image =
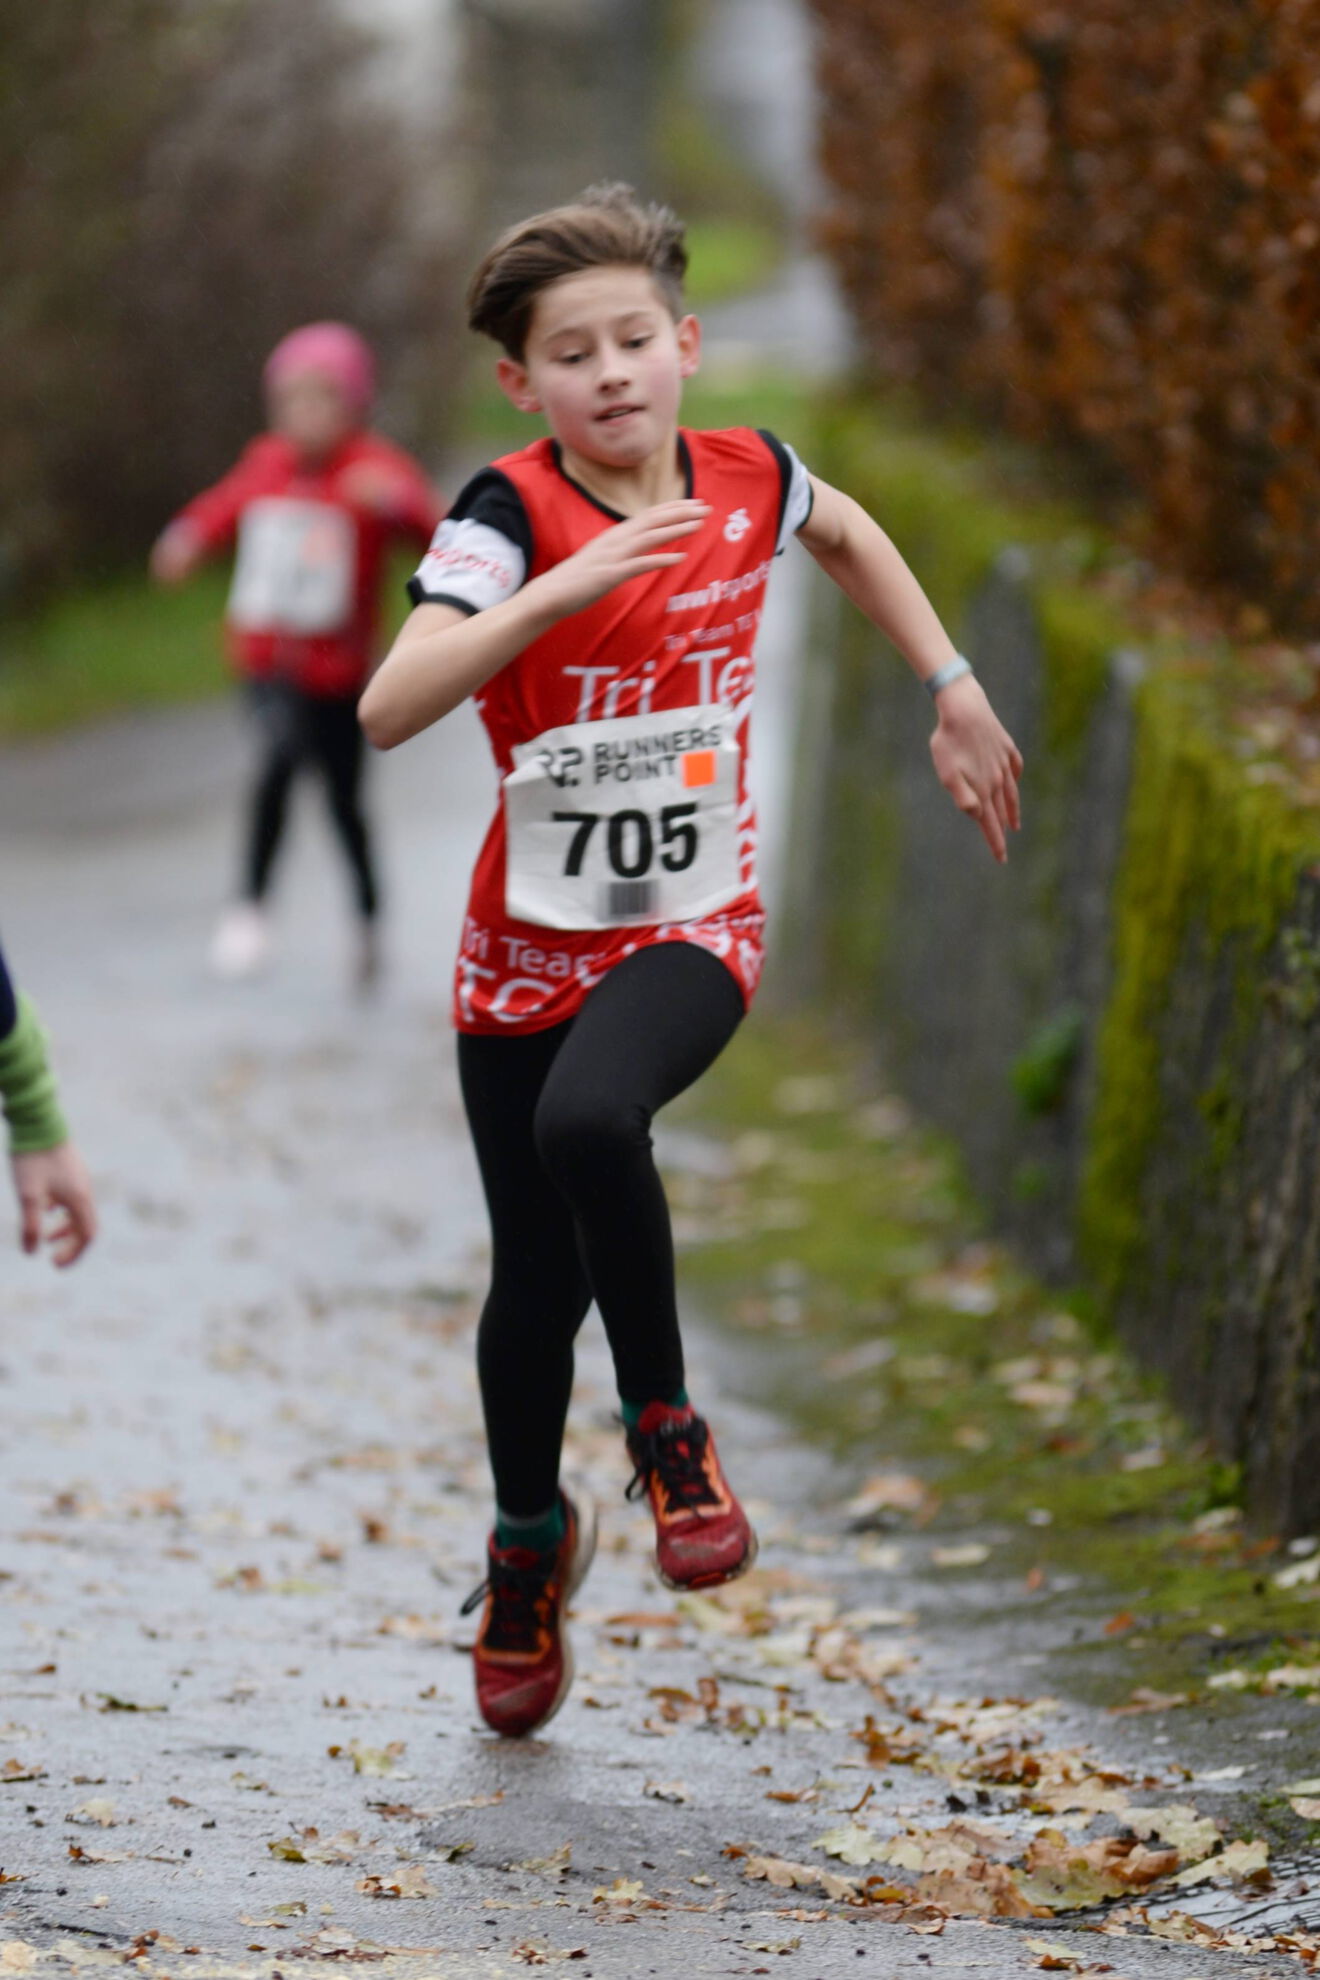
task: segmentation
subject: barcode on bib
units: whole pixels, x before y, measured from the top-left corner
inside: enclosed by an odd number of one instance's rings
[[[602,907],[601,917],[606,923],[655,918],[657,886],[655,881],[648,879],[614,880],[606,883],[601,890]]]

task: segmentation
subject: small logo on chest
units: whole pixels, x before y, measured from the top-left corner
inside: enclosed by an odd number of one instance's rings
[[[752,520],[745,507],[739,507],[730,513],[726,521],[723,533],[725,540],[736,543],[752,528]]]

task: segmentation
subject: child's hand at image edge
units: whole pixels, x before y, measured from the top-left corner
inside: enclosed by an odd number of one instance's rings
[[[15,1190],[20,1209],[22,1250],[29,1255],[36,1253],[44,1242],[48,1245],[52,1262],[61,1269],[75,1263],[96,1236],[97,1220],[91,1183],[82,1157],[73,1142],[66,1141],[49,1149],[11,1154]],[[52,1214],[64,1212],[60,1222],[49,1223]]]

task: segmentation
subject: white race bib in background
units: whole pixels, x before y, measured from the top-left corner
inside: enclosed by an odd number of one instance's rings
[[[265,497],[253,502],[243,511],[228,615],[233,625],[247,631],[284,633],[306,637],[342,632],[352,618],[356,551],[355,525],[347,512],[329,503],[289,497]]]
[[[720,704],[568,725],[548,731],[513,750],[515,766],[503,782],[507,835],[506,911],[517,919],[560,930],[586,930],[697,919],[727,905],[743,892],[738,831],[740,749],[734,713]]]

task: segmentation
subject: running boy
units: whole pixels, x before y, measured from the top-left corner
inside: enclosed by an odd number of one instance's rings
[[[591,1559],[595,1522],[558,1482],[576,1333],[594,1296],[612,1349],[634,1481],[654,1510],[660,1578],[679,1589],[716,1585],[750,1566],[756,1540],[685,1389],[668,1209],[651,1154],[651,1117],[710,1066],[740,1023],[761,971],[763,917],[755,880],[755,820],[745,781],[755,633],[772,559],[794,535],[905,655],[938,702],[933,749],[939,778],[1000,860],[1018,816],[1019,755],[899,554],[855,502],[809,475],[791,449],[766,432],[680,430],[681,383],[698,368],[700,328],[681,301],[686,255],[675,216],[613,185],[510,229],[486,255],[469,289],[469,324],[499,342],[498,380],[515,407],[545,416],[551,434],[478,474],[463,491],[409,587],[416,607],[360,703],[366,735],[382,749],[403,743],[473,695],[490,737],[504,789],[476,868],[458,961],[455,1004],[461,1083],[491,1216],[494,1274],[478,1332],[478,1365],[498,1508],[474,1660],[479,1709],[497,1732],[526,1735],[552,1717],[572,1680],[564,1612]]]
[[[265,900],[284,828],[290,788],[299,768],[314,767],[324,780],[332,820],[351,870],[358,920],[355,974],[365,984],[376,973],[378,888],[368,824],[361,805],[362,741],[354,706],[372,663],[382,565],[391,538],[426,543],[444,509],[416,461],[365,426],[374,392],[373,354],[358,333],[343,324],[323,321],[291,332],[269,355],[263,377],[271,424],[218,483],[192,500],[166,528],[151,553],[151,572],[162,584],[180,583],[207,558],[238,546],[226,623],[232,659],[246,679],[262,752],[249,802],[240,898],[220,917],[211,946],[211,966],[222,976],[245,976],[263,966],[271,946]]]

